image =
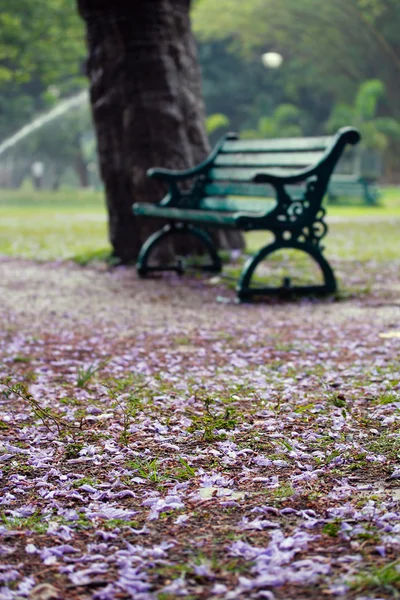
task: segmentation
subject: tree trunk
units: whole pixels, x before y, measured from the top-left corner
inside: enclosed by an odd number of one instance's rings
[[[30,162],[22,160],[16,159],[11,162],[11,166],[10,187],[16,189],[20,189],[23,183],[25,178],[30,175]]]
[[[89,173],[86,161],[84,157],[82,149],[80,139],[76,143],[76,148],[74,156],[73,165],[75,172],[78,177],[80,186],[82,188],[87,188],[90,186]]]
[[[101,177],[104,181],[109,215],[109,232],[115,255],[123,262],[135,259],[142,244],[152,232],[160,227],[161,222],[132,216],[133,202],[158,202],[165,192],[165,187],[146,178],[147,168],[154,167],[184,169],[199,163],[210,152],[204,125],[205,114],[201,91],[200,73],[189,18],[189,0],[137,0],[130,2],[123,0],[77,0],[80,13],[86,23],[89,52],[88,69],[93,116],[97,135]],[[219,247],[244,247],[240,232],[221,232],[218,236]]]

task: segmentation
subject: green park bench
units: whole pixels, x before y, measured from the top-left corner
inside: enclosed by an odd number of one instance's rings
[[[240,140],[236,134],[227,134],[218,144],[206,160],[196,167],[182,171],[162,169],[150,169],[147,176],[168,184],[169,191],[159,204],[139,203],[133,205],[133,214],[145,217],[166,219],[166,224],[145,242],[138,257],[137,272],[142,278],[151,272],[166,271],[184,272],[183,262],[179,260],[174,264],[149,264],[149,259],[155,248],[169,236],[186,234],[194,236],[201,240],[208,252],[212,262],[199,267],[210,272],[221,272],[222,264],[211,236],[204,228],[216,227],[231,228],[244,231],[263,230],[272,232],[275,241],[263,247],[245,264],[237,286],[238,298],[243,302],[260,295],[303,293],[310,294],[323,294],[335,292],[337,285],[333,271],[322,253],[321,241],[328,229],[324,220],[325,210],[322,204],[333,171],[346,146],[358,143],[360,136],[357,130],[347,127],[330,137],[256,140]],[[281,287],[261,287],[251,286],[252,277],[259,263],[279,249],[293,249],[302,251],[311,256],[320,268],[324,280],[320,285],[295,286],[285,277]]]
[[[377,206],[380,195],[379,190],[377,186],[367,180],[356,178],[337,178],[330,183],[328,190],[328,198],[331,203],[336,203],[338,198],[360,198],[363,202],[365,204],[369,206]]]
[[[381,155],[372,150],[357,148],[349,151],[342,157],[329,183],[327,195],[329,202],[334,203],[340,198],[345,201],[350,198],[360,198],[365,205],[374,206],[378,204],[380,193],[379,189],[376,184],[382,174],[382,164]]]

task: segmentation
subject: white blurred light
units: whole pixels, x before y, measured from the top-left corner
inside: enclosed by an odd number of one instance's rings
[[[278,68],[282,65],[283,61],[283,59],[282,55],[276,52],[267,52],[262,55],[261,59],[264,66],[268,68],[274,68],[272,69]]]
[[[42,162],[36,161],[38,162],[34,162],[31,166],[31,170],[34,177],[42,177],[44,172],[44,165]]]

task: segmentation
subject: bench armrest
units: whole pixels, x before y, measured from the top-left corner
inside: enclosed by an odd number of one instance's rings
[[[360,133],[355,128],[347,127],[340,129],[333,138],[331,143],[327,148],[324,154],[318,163],[304,169],[293,175],[285,175],[281,176],[265,173],[257,173],[252,180],[256,183],[268,183],[272,185],[281,185],[283,181],[286,184],[294,184],[303,181],[313,175],[317,175],[323,171],[328,180],[347,144],[356,145],[361,139]]]
[[[147,171],[147,176],[151,178],[163,181],[169,183],[187,179],[194,176],[200,175],[207,171],[220,151],[224,143],[228,140],[233,140],[238,139],[238,135],[234,133],[228,133],[220,139],[208,157],[201,163],[195,167],[180,171],[161,168],[152,168]]]

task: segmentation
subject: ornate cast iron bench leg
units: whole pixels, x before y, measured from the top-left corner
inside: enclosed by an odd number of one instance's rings
[[[255,256],[250,258],[245,265],[240,278],[237,288],[238,299],[243,302],[251,300],[253,296],[262,295],[282,295],[286,296],[295,295],[296,293],[321,295],[333,293],[337,290],[336,280],[332,269],[327,261],[323,256],[318,246],[308,242],[302,242],[291,240],[278,240],[264,247],[257,252]],[[311,256],[318,265],[323,275],[323,284],[319,285],[301,286],[291,286],[290,279],[285,278],[281,288],[273,287],[251,287],[251,279],[258,265],[271,254],[282,249],[294,249],[302,251]]]
[[[179,258],[176,265],[163,265],[149,266],[148,262],[151,254],[158,245],[168,237],[176,235],[191,235],[199,239],[206,248],[211,260],[211,264],[201,265],[195,267],[203,271],[219,273],[222,269],[222,263],[215,246],[210,236],[203,230],[190,224],[174,223],[165,225],[161,230],[154,233],[141,248],[136,267],[139,277],[144,277],[151,272],[174,271],[180,275],[184,274],[184,266]]]

